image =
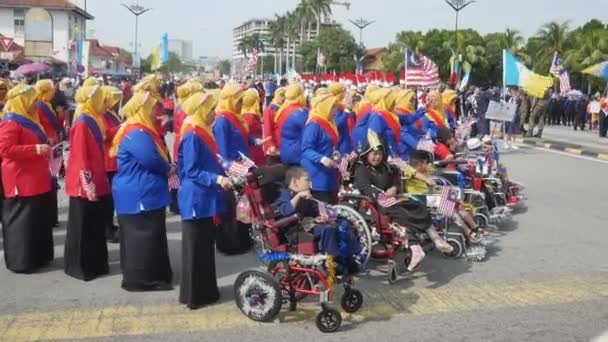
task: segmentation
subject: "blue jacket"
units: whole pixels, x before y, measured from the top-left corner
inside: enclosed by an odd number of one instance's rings
[[[224,213],[226,209],[225,201],[223,195],[223,191],[217,183],[218,176],[222,175],[223,171],[212,151],[200,138],[195,132],[189,131],[181,139],[178,149],[178,170],[180,181],[180,187],[178,193],[179,210],[183,220],[189,220],[213,217]]]
[[[401,155],[401,151],[398,142],[400,141],[400,137],[395,137],[393,132],[384,118],[380,113],[374,112],[371,117],[369,121],[369,129],[377,133],[387,147],[388,151],[388,155],[393,157],[397,157]]]
[[[113,179],[112,186],[112,192],[117,214],[138,214],[142,212],[156,210],[167,206],[170,202],[167,174],[170,169],[170,164],[158,153],[154,140],[145,131],[138,129],[128,133],[119,145],[117,156],[117,163],[118,169]]]
[[[351,145],[351,139],[348,124],[349,118],[352,113],[338,109],[337,114],[336,112],[335,120],[338,131],[339,138],[337,147],[340,154],[345,155],[349,154],[352,148]]]
[[[367,145],[367,135],[369,122],[372,115],[371,111],[362,116],[360,120],[356,123],[352,133],[351,139],[352,147],[355,151],[359,152],[363,152],[363,148]]]
[[[239,160],[240,158],[239,152],[248,157],[250,157],[249,150],[249,144],[255,145],[255,143],[250,135],[246,141],[239,130],[226,118],[220,116],[217,117],[213,126],[213,131],[218,147],[219,154],[225,159],[231,161]]]
[[[421,132],[416,124],[417,120],[422,118],[425,114],[424,109],[419,109],[416,113],[412,114],[403,114],[398,112],[402,129],[400,143],[401,155],[400,155],[403,160],[408,160],[409,158],[410,152],[417,149],[417,146],[420,139],[424,134],[424,127]]]
[[[302,137],[308,118],[308,110],[304,108],[295,110],[287,119],[286,118],[281,129],[280,152],[281,162],[290,165],[299,165],[302,157],[302,146],[301,148]]]
[[[334,168],[327,168],[320,162],[322,157],[333,158],[334,147],[330,138],[320,126],[316,122],[312,122],[306,125],[302,141],[302,152],[301,164],[304,169],[308,172],[312,182],[312,191],[333,191],[337,190],[337,170]]]
[[[453,118],[448,109],[444,109],[444,114],[447,119],[449,128],[451,129],[455,129],[457,125],[455,118]]]

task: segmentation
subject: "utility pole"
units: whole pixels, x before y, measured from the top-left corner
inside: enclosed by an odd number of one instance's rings
[[[372,24],[376,22],[374,21],[369,21],[361,17],[362,18],[360,18],[356,20],[348,20],[359,29],[359,45],[361,49],[362,50],[363,50],[362,36],[363,30]],[[363,71],[362,62],[365,56],[366,55],[362,52],[363,56],[359,57],[358,60],[357,67],[361,72],[362,73]]]
[[[477,1],[473,0],[445,0],[448,5],[454,10],[456,15],[455,26],[455,51],[458,52],[458,32],[459,16],[459,12],[471,4]]]
[[[122,3],[121,5],[129,10],[135,17],[135,27],[134,50],[134,58],[139,58],[138,51],[138,17],[149,11],[153,9],[151,8],[144,8],[143,6],[139,5],[139,1],[138,3],[129,6]],[[134,64],[135,64],[135,60],[134,59]]]

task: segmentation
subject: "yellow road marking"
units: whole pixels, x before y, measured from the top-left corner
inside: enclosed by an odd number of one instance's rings
[[[608,154],[600,154],[596,157],[599,159],[608,161]]]
[[[582,150],[581,149],[571,148],[565,148],[565,152],[566,152],[579,155],[582,154]]]
[[[150,335],[180,332],[191,332],[260,326],[240,313],[232,301],[195,311],[190,311],[180,305],[130,306],[95,308],[62,311],[22,313],[0,316],[0,341],[27,341],[94,338],[98,337],[140,335]],[[387,318],[397,315],[423,315],[470,311],[482,309],[489,310],[550,304],[560,304],[593,300],[608,297],[608,275],[603,273],[599,274],[566,279],[556,279],[528,282],[524,281],[505,283],[454,286],[448,285],[437,289],[421,288],[407,290],[381,285],[377,289],[365,291],[365,301],[363,309],[352,315],[345,315],[345,319],[358,320]],[[281,322],[307,322],[313,319],[320,309],[316,303],[306,303],[299,306],[296,312],[282,312],[280,318]]]

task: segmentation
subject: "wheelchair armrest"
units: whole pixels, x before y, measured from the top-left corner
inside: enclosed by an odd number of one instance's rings
[[[271,229],[279,229],[299,221],[300,217],[296,214],[293,214],[293,215],[276,220],[272,221],[267,225],[269,225]]]

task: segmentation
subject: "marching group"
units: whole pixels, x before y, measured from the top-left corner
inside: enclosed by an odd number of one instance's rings
[[[134,86],[129,98],[119,112],[119,103],[125,100],[121,89],[106,85],[94,78],[86,79],[74,94],[76,105],[69,129],[69,156],[65,165],[65,191],[70,200],[64,256],[64,270],[68,276],[87,281],[109,273],[107,231],[117,214],[123,289],[130,291],[159,291],[172,289],[173,275],[169,260],[166,226],[166,207],[173,203],[182,218],[182,249],[180,302],[193,309],[219,300],[215,264],[215,241],[223,235],[222,252],[239,254],[252,247],[248,230],[236,224],[232,235],[226,237],[227,226],[235,220],[236,200],[231,189],[234,184],[225,172],[224,163],[250,158],[259,166],[280,163],[290,166],[285,193],[274,205],[280,213],[299,211],[303,199],[336,204],[340,178],[336,157],[355,154],[359,157],[353,173],[354,184],[365,194],[375,198],[381,194],[392,196],[404,191],[422,196],[436,185],[430,174],[429,153],[418,149],[423,139],[433,139],[435,158],[450,160],[454,157],[454,133],[459,121],[458,94],[455,90],[431,91],[421,99],[413,89],[368,85],[363,91],[349,88],[338,82],[319,87],[310,95],[301,83],[295,81],[272,90],[272,98],[264,107],[260,89],[235,82],[220,86],[192,79],[175,86],[176,104],[172,118],[175,143],[171,154],[164,139],[167,128],[161,80],[150,74]],[[57,223],[58,171],[48,163],[61,157],[63,128],[51,102],[56,90],[51,80],[39,80],[34,86],[2,80],[0,84],[0,103],[3,108],[0,126],[0,151],[3,193],[2,227],[5,263],[8,269],[17,273],[32,273],[49,264],[54,259],[53,228]],[[426,232],[438,250],[449,254],[451,247],[437,232],[425,204],[409,201],[385,208],[386,214],[400,224],[416,231]],[[410,161],[404,172],[409,181],[406,189],[399,188],[386,165],[388,158]],[[461,211],[465,236],[475,242],[486,234],[466,212]],[[332,244],[332,236],[325,231],[319,233],[320,243]],[[169,186],[169,179],[179,179],[179,186]],[[412,260],[411,269],[421,260]]]

